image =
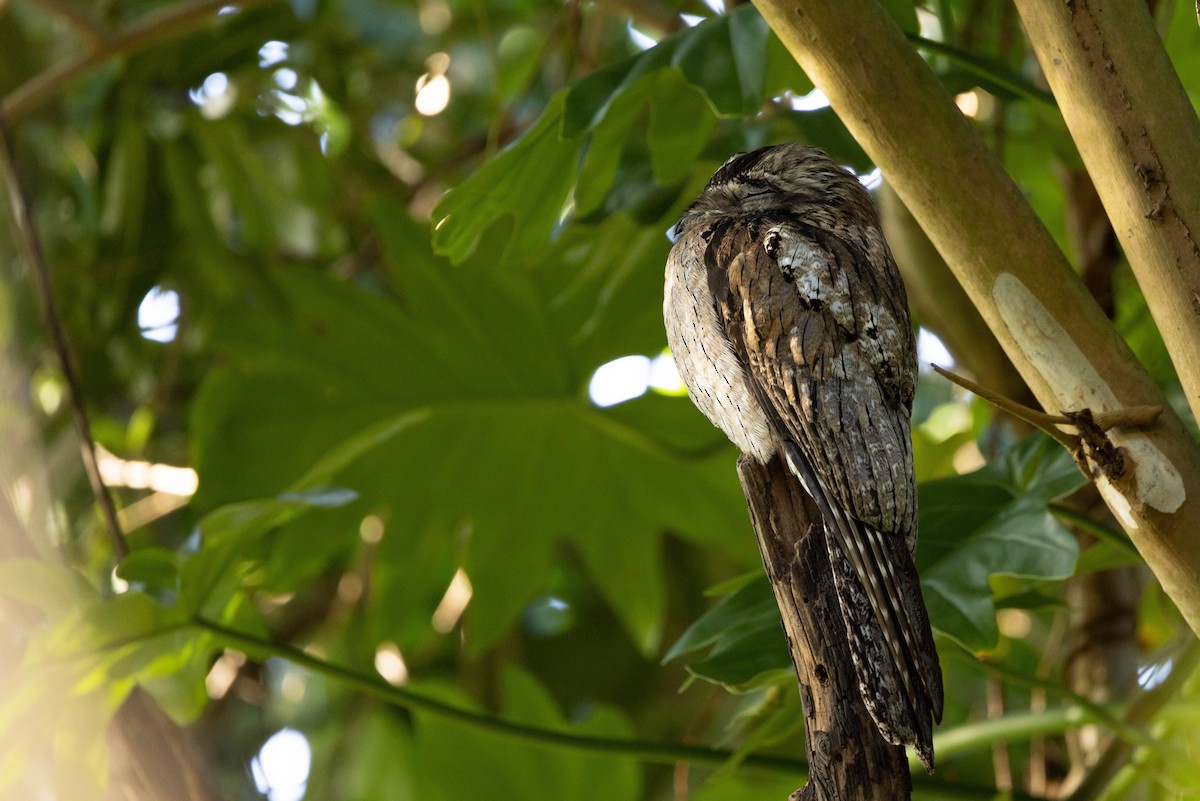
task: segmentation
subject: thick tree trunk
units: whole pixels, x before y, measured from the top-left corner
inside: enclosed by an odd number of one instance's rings
[[[1068,127],[1116,232],[1172,359],[1194,415],[1200,418],[1200,192],[1200,121],[1172,65],[1145,2],[1018,0],[1015,4]]]

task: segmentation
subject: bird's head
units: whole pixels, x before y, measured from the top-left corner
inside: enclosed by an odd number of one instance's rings
[[[868,194],[854,176],[827,156],[822,150],[793,143],[786,143],[736,155],[727,160],[715,173],[700,195],[669,233],[673,240],[692,228],[710,222],[716,217],[734,214],[762,213],[778,210],[791,210],[804,203],[848,201],[870,203]]]

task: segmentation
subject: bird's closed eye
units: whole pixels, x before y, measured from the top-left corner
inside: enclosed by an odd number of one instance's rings
[[[772,193],[779,190],[770,180],[760,177],[754,177],[742,176],[739,180],[742,186],[744,192],[743,197],[753,197]]]

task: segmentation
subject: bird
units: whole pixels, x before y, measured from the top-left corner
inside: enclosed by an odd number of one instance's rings
[[[915,342],[902,278],[881,230],[875,205],[859,179],[818,148],[787,142],[732,156],[722,165],[671,230],[673,243],[666,263],[664,317],[669,348],[692,402],[743,452],[764,465],[779,456],[820,510],[837,599],[862,699],[884,740],[895,745],[912,745],[927,771],[933,771],[932,731],[943,710],[942,675],[913,557],[917,534],[917,499],[910,430],[917,371]]]

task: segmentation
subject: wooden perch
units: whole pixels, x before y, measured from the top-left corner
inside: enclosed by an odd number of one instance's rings
[[[744,455],[738,462],[738,472],[748,504],[765,569],[774,590],[797,675],[804,712],[810,775],[807,785],[793,793],[789,801],[870,801],[886,798],[895,801],[911,798],[911,779],[904,749],[884,741],[862,700],[839,609],[819,511],[778,457],[765,466]]]

